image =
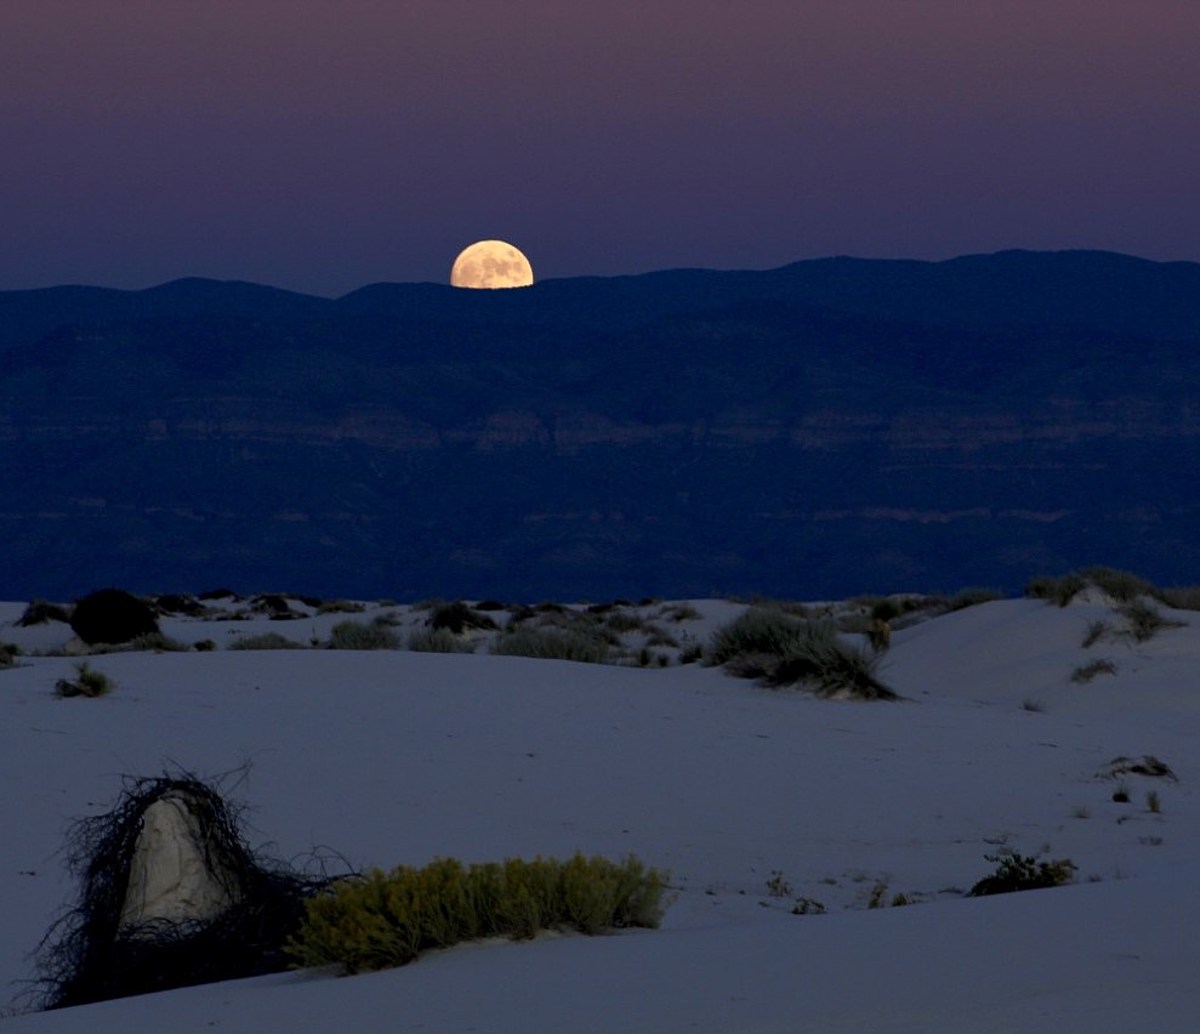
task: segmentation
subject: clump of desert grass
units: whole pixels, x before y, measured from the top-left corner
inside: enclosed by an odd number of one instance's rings
[[[277,633],[272,632],[257,635],[240,637],[231,642],[228,648],[232,650],[256,651],[267,650],[290,650],[307,648],[302,644]]]
[[[330,649],[345,650],[394,650],[400,648],[400,640],[396,633],[384,625],[351,620],[347,620],[333,626],[329,643]]]
[[[603,635],[578,626],[549,624],[545,625],[528,625],[521,623],[504,631],[493,639],[490,650],[494,655],[566,660],[588,663],[607,663],[610,659],[610,644]]]
[[[82,697],[93,698],[108,695],[116,687],[114,682],[107,674],[91,668],[86,661],[75,665],[75,678],[63,678],[56,681],[55,694],[61,698]]]
[[[446,628],[419,628],[411,631],[406,642],[407,649],[414,652],[421,652],[453,654],[474,652],[474,645],[471,641],[463,639]]]
[[[811,620],[774,608],[751,607],[739,617],[714,633],[704,658],[707,664],[725,666],[726,671],[738,677],[755,679],[768,687],[799,687],[823,697],[868,700],[896,700],[899,696],[877,677],[879,657],[853,647],[841,638],[835,625],[829,620]]]

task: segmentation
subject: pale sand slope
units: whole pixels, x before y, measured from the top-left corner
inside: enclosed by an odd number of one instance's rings
[[[53,681],[73,670],[69,658],[40,657],[0,675],[0,784],[4,790],[0,869],[6,876],[0,976],[7,984],[33,975],[28,955],[73,890],[56,855],[70,820],[109,809],[125,775],[156,775],[172,764],[205,776],[253,763],[235,796],[251,805],[252,840],[289,859],[322,845],[343,853],[354,866],[419,864],[442,854],[478,861],[515,855],[628,854],[671,870],[679,894],[660,931],[463,946],[388,973],[343,979],[305,972],[8,1019],[12,1031],[395,1031],[795,1031],[1190,1030],[1200,1012],[1197,868],[1200,836],[1192,788],[1200,717],[1200,615],[1144,644],[1079,645],[1087,622],[1109,611],[1099,602],[1059,609],[1032,601],[1000,601],[939,618],[895,634],[883,675],[910,703],[834,703],[763,689],[693,665],[654,671],[496,657],[320,651],[108,655],[91,661],[119,684],[109,698],[56,700]],[[993,867],[982,857],[1004,846],[1078,862],[1079,886],[975,901],[958,895]],[[1106,768],[1117,755],[1155,754],[1173,767],[1179,782],[1127,777],[1132,803],[1115,804]],[[1076,686],[1067,677],[1080,663],[1100,655],[1116,662],[1118,673]],[[926,903],[872,911],[863,908],[877,885]],[[825,903],[826,916],[792,916],[789,909],[803,895]],[[791,891],[772,897],[766,883],[778,871]],[[1161,815],[1146,809],[1149,790],[1161,797]],[[0,623],[20,615],[20,605],[0,610]]]

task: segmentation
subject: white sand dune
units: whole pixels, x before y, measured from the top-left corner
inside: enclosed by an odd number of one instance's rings
[[[3,1022],[12,1031],[698,1031],[1194,1031],[1200,1011],[1200,901],[1194,887],[1200,840],[1193,786],[1200,719],[1200,614],[1172,613],[1187,624],[1140,644],[1115,639],[1081,648],[1086,623],[1110,613],[1100,601],[1061,608],[1019,599],[980,605],[896,632],[882,676],[908,699],[899,703],[824,702],[794,691],[769,691],[694,664],[655,670],[476,655],[325,651],[121,653],[91,659],[118,684],[107,698],[58,700],[52,686],[73,669],[70,657],[33,656],[0,675],[0,785],[4,786],[0,870],[6,877],[0,975],[14,1000],[34,971],[29,954],[73,892],[60,851],[71,820],[108,810],[127,775],[152,776],[174,767],[210,777],[251,763],[234,796],[250,805],[251,841],[289,859],[321,846],[342,853],[353,866],[420,864],[442,855],[478,862],[517,855],[630,854],[670,871],[677,896],[660,930],[463,945],[393,971],[349,978],[303,971],[51,1012],[13,1015]],[[1077,885],[979,900],[962,893],[994,867],[983,856],[1005,849],[1075,861]],[[1113,802],[1112,759],[1147,754],[1167,762],[1178,780],[1125,775],[1130,803]],[[0,639],[45,649],[70,634],[63,626],[16,629],[20,604],[0,606]],[[175,620],[167,630],[179,638],[228,640],[229,625]],[[701,601],[692,634],[702,638],[737,607]],[[1074,668],[1094,657],[1110,657],[1118,670],[1082,685],[1069,681]],[[792,915],[798,898],[820,900],[826,915]],[[868,909],[872,896],[887,905],[900,893],[914,905]]]

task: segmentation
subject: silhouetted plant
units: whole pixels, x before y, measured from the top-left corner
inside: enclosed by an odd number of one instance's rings
[[[1117,603],[1131,603],[1141,596],[1151,594],[1155,591],[1152,583],[1130,572],[1102,566],[1091,566],[1078,571],[1078,576],[1101,590]]]
[[[254,651],[265,650],[282,650],[305,649],[305,646],[278,633],[271,632],[257,635],[240,637],[233,640],[228,648],[232,650]]]
[[[341,599],[319,601],[316,608],[317,614],[346,613],[362,613],[366,608],[364,604],[360,602]]]
[[[1169,587],[1156,590],[1155,595],[1163,604],[1174,609],[1200,611],[1200,586],[1192,586]]]
[[[109,588],[91,593],[77,602],[71,615],[70,622],[72,629],[81,640],[89,645],[104,643],[116,645],[126,643],[140,636],[157,633],[159,629],[153,608],[144,601],[121,589]]]
[[[70,615],[66,607],[38,599],[29,603],[16,623],[19,627],[28,627],[56,621],[69,624]]]
[[[896,700],[898,695],[877,678],[878,658],[843,643],[832,622],[803,620],[782,612],[753,608],[714,633],[706,658],[708,664],[724,664],[728,672],[739,677],[756,678],[766,685],[779,687],[800,685],[822,696],[878,700]]]
[[[350,650],[385,650],[398,649],[400,645],[399,637],[390,629],[383,626],[348,620],[335,625],[331,631],[330,645],[331,649]]]
[[[413,629],[407,640],[407,649],[416,652],[451,653],[473,653],[475,644],[461,639],[448,629],[444,628],[430,629]]]
[[[984,896],[1060,886],[1071,882],[1077,870],[1076,865],[1069,859],[1058,859],[1038,862],[1035,856],[1024,856],[1016,852],[1004,855],[986,855],[985,860],[996,863],[996,869],[992,874],[977,882],[970,890],[969,896]]]
[[[609,643],[599,635],[566,627],[518,625],[503,632],[492,641],[491,652],[497,655],[569,660],[590,663],[606,663],[609,659]]]
[[[1112,661],[1105,659],[1097,659],[1075,669],[1070,676],[1072,682],[1082,684],[1089,682],[1100,674],[1115,674],[1117,670],[1116,666]]]
[[[82,696],[92,698],[107,695],[115,688],[115,684],[111,678],[102,672],[93,669],[85,662],[76,665],[76,675],[74,679],[60,679],[56,682],[55,691],[57,696],[66,698]]]
[[[446,630],[456,635],[460,635],[467,630],[496,630],[498,626],[494,620],[486,614],[478,612],[461,600],[435,607],[427,621],[427,625],[434,630]]]
[[[1061,607],[1067,606],[1079,592],[1086,588],[1086,582],[1077,572],[1057,577],[1044,576],[1033,579],[1026,586],[1024,592],[1027,597],[1046,600]]]
[[[1118,613],[1126,620],[1126,633],[1136,642],[1146,642],[1164,629],[1181,627],[1181,622],[1165,618],[1155,606],[1141,599],[1137,599],[1118,608]]]
[[[985,587],[970,587],[960,590],[947,600],[945,604],[945,612],[949,613],[1003,599],[1005,595],[997,590]]]

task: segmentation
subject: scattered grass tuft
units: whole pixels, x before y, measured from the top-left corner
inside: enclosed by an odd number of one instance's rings
[[[252,636],[238,637],[231,642],[228,648],[232,650],[246,650],[250,651],[267,650],[282,650],[305,649],[303,645],[278,633],[271,632]]]
[[[1072,882],[1078,867],[1069,859],[1059,859],[1038,862],[1035,856],[1024,856],[1016,852],[1004,855],[986,855],[984,859],[997,864],[994,872],[974,885],[967,895],[975,897],[1060,886]]]
[[[1070,679],[1073,683],[1086,684],[1100,674],[1116,674],[1117,666],[1110,660],[1106,659],[1097,659],[1078,667],[1071,674]]]
[[[609,644],[602,636],[573,628],[553,626],[520,626],[507,630],[493,640],[490,651],[495,655],[567,660],[588,663],[607,663],[609,659]]]
[[[474,652],[474,644],[460,638],[447,628],[426,628],[412,630],[407,640],[407,649],[411,651],[452,654],[469,653]]]
[[[28,627],[48,623],[52,621],[65,623],[69,623],[70,615],[66,607],[39,599],[35,599],[29,603],[16,623],[20,627]]]
[[[473,609],[462,600],[434,607],[430,616],[427,620],[427,624],[431,630],[446,630],[455,635],[460,635],[469,630],[484,630],[493,631],[498,628],[497,623],[488,615]]]
[[[398,637],[389,627],[349,620],[337,624],[331,629],[330,648],[342,650],[389,650],[398,649],[401,644]]]
[[[92,698],[107,695],[115,688],[115,684],[109,676],[90,667],[86,661],[76,665],[76,677],[72,679],[58,679],[55,688],[56,695],[62,698],[66,698],[82,696]]]
[[[1093,566],[1082,569],[1078,575],[1104,592],[1117,603],[1132,603],[1140,597],[1154,593],[1154,586],[1148,581],[1130,572],[1102,566]]]
[[[1181,622],[1165,618],[1159,610],[1152,604],[1140,599],[1136,599],[1119,607],[1117,612],[1125,619],[1126,627],[1123,632],[1138,643],[1146,642],[1165,629],[1183,627]]]
[[[1030,598],[1046,600],[1060,607],[1066,607],[1076,595],[1086,587],[1086,580],[1079,573],[1070,573],[1062,576],[1042,576],[1029,581],[1024,590],[1024,595]]]
[[[1192,586],[1169,587],[1156,590],[1155,595],[1163,604],[1171,608],[1182,610],[1200,611],[1200,586],[1194,585]]]

